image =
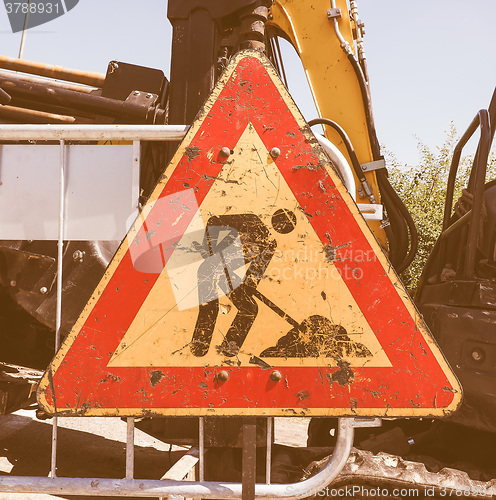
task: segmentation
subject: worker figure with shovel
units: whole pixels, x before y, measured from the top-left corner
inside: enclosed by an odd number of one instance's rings
[[[268,228],[256,214],[234,214],[233,215],[211,216],[207,222],[203,245],[197,245],[196,250],[201,252],[205,259],[198,270],[199,292],[199,312],[190,347],[191,352],[196,356],[204,356],[208,352],[219,311],[218,288],[230,299],[238,311],[220,347],[220,352],[226,356],[232,357],[238,353],[258,314],[258,305],[254,298],[259,296],[257,287],[264,275],[277,247],[277,241],[272,238]],[[271,221],[273,229],[282,234],[287,234],[295,229],[296,217],[292,211],[282,209],[275,211]],[[231,250],[237,238],[241,239],[242,253]],[[234,271],[241,267],[246,269],[244,278],[241,282]],[[207,258],[216,254],[220,257],[217,261]],[[244,256],[240,263],[240,255]]]

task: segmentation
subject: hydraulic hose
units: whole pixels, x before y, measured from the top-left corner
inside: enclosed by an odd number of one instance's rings
[[[371,188],[367,181],[352,144],[347,134],[341,126],[332,120],[325,118],[318,118],[308,122],[309,126],[311,127],[318,124],[326,125],[331,127],[337,131],[344,143],[352,164],[353,169],[365,192],[365,193],[369,198],[372,203],[377,203],[374,196]]]
[[[346,51],[348,59],[350,62],[356,74],[359,84],[366,117],[366,121],[370,139],[373,157],[375,161],[381,159],[380,148],[374,122],[369,86],[366,81],[365,76],[360,65],[351,51],[350,52]]]
[[[396,268],[400,265],[408,248],[408,233],[406,225],[402,219],[400,214],[394,204],[389,191],[383,188],[381,191],[381,198],[384,205],[387,209],[387,215],[391,230],[394,235],[394,247],[393,247],[389,257],[392,264]]]
[[[375,160],[380,159],[380,149],[375,128],[368,84],[366,80],[365,75],[359,63],[356,59],[352,50],[348,42],[345,40],[340,31],[337,17],[334,17],[333,20],[335,32],[341,47],[347,56],[356,74],[360,87],[366,118],[367,126],[371,143],[372,151]],[[336,7],[336,0],[331,0],[331,5],[334,10]]]
[[[408,268],[413,261],[417,253],[419,240],[418,236],[418,232],[414,221],[410,213],[397,193],[392,187],[386,177],[385,179],[388,185],[391,186],[391,191],[395,199],[395,203],[407,224],[410,234],[410,248],[403,262],[398,267],[398,271],[401,272]]]
[[[418,247],[418,233],[414,222],[408,210],[398,195],[389,182],[386,172],[377,171],[377,176],[380,190],[383,197],[383,201],[390,218],[393,232],[399,233],[397,244],[398,246],[398,261],[392,262],[398,272],[403,272],[412,262],[415,257]]]

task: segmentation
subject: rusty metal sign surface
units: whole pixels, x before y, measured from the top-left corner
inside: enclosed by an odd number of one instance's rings
[[[194,123],[156,189],[115,256],[97,289],[45,375],[39,391],[39,401],[47,411],[68,415],[273,415],[406,416],[441,415],[457,408],[461,398],[460,386],[355,205],[270,64],[263,55],[247,50],[234,58]]]

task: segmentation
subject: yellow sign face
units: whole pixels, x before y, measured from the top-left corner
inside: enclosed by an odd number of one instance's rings
[[[207,227],[211,216],[241,216],[248,214],[256,216],[269,233],[267,241],[274,246],[256,290],[299,324],[313,316],[323,318],[349,338],[349,344],[343,347],[342,358],[353,366],[392,366],[334,264],[330,259],[308,219],[253,126],[249,124],[233,149],[233,153],[225,163],[199,208],[200,224],[194,218],[175,250],[181,249],[183,260],[192,255],[189,265],[184,265],[180,274],[173,268],[168,272],[169,264],[165,267],[112,357],[108,366],[117,367],[142,366],[196,366],[232,364],[232,357],[223,355],[221,347],[240,310],[236,305],[236,289],[227,294],[219,293],[218,310],[209,345],[195,355],[193,336],[201,307],[198,303],[201,259],[195,255],[190,235],[199,239],[203,236],[198,227]],[[256,308],[252,313],[253,322],[242,344],[236,352],[236,364],[248,366],[253,356],[261,357],[262,353],[275,346],[294,326],[254,293]],[[315,366],[315,356],[293,357],[281,354],[270,356],[270,362],[279,366]],[[281,210],[294,214],[295,221],[291,231],[282,233],[273,228],[272,219]],[[325,366],[326,358],[335,357],[334,349],[327,349],[323,342],[319,356]],[[245,242],[245,253],[254,254],[262,242]],[[182,297],[174,291],[181,286],[185,288]],[[350,278],[355,271],[349,267]],[[247,237],[241,233],[241,242]]]

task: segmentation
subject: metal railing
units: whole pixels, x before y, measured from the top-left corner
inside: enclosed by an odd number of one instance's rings
[[[45,141],[118,141],[178,141],[183,139],[190,126],[184,125],[69,125],[12,125],[0,125],[0,141],[24,141],[28,140]]]
[[[0,476],[0,492],[58,494],[111,496],[166,497],[213,498],[217,499],[242,498],[242,483],[216,482],[200,480],[196,481],[152,480],[142,480],[134,479],[131,450],[134,446],[133,423],[134,418],[128,418],[128,437],[126,445],[126,454],[127,458],[126,475],[124,479],[58,477]],[[335,479],[346,463],[351,452],[355,428],[376,425],[379,419],[365,420],[347,418],[339,420],[337,443],[333,453],[324,468],[314,476],[301,482],[288,484],[255,484],[254,498],[263,499],[285,498],[292,499],[303,498],[317,494]]]

